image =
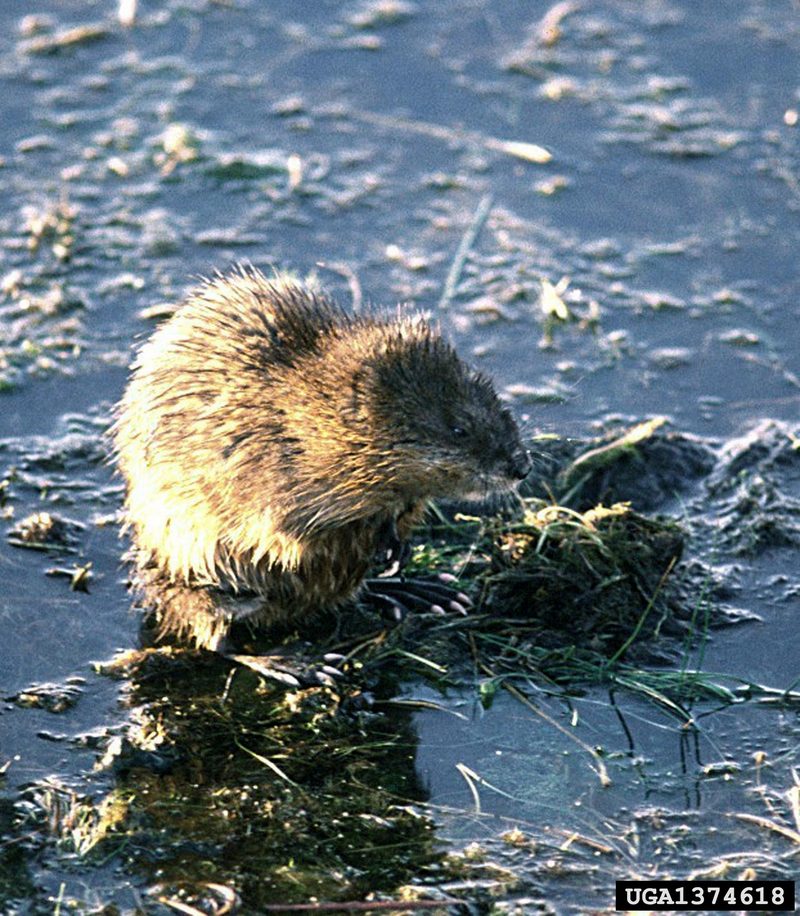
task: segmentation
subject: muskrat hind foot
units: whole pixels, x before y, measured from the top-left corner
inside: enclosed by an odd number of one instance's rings
[[[468,595],[452,587],[453,577],[446,575],[423,577],[383,577],[366,580],[366,590],[362,594],[361,599],[384,613],[388,611],[393,620],[398,621],[410,611],[425,612],[444,614],[450,611],[463,615],[467,614],[472,602]]]
[[[324,656],[322,661],[307,663],[300,657],[291,657],[283,655],[260,655],[226,654],[225,657],[254,671],[264,677],[289,687],[295,688],[324,686],[332,687],[345,675],[336,665],[346,660],[344,656],[329,654]]]

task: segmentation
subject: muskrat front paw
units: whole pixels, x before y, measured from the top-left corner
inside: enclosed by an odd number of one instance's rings
[[[409,542],[401,538],[397,530],[397,524],[395,519],[389,519],[381,528],[378,533],[375,557],[375,562],[379,567],[383,567],[381,572],[377,573],[377,578],[381,579],[396,577],[401,573],[411,556],[411,546]]]

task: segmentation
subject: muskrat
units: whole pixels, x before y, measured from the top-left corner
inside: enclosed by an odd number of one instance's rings
[[[420,316],[391,318],[348,314],[327,295],[284,274],[269,279],[252,267],[206,281],[159,327],[139,352],[113,428],[117,465],[127,485],[126,514],[139,579],[155,607],[161,636],[187,637],[199,647],[216,648],[235,619],[261,624],[299,622],[314,611],[338,607],[357,593],[386,534],[402,544],[432,498],[485,497],[490,491],[508,490],[531,469],[512,414],[501,404],[489,379],[467,367],[452,349]]]

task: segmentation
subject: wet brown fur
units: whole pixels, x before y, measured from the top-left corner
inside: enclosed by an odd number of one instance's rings
[[[382,530],[394,524],[400,539],[406,538],[432,498],[484,494],[512,483],[522,450],[514,421],[498,401],[490,382],[464,365],[452,349],[422,319],[348,315],[324,294],[283,275],[269,279],[250,267],[206,282],[141,348],[113,430],[117,463],[127,485],[126,510],[140,582],[156,612],[162,634],[181,636],[200,646],[216,647],[233,619],[246,618],[258,624],[299,619],[317,609],[336,607],[356,593],[374,557]]]

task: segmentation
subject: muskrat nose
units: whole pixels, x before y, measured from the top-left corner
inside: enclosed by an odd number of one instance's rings
[[[513,452],[508,464],[508,472],[511,477],[521,480],[525,478],[531,471],[533,463],[529,454],[526,450],[523,449]]]

